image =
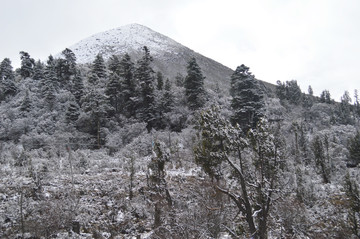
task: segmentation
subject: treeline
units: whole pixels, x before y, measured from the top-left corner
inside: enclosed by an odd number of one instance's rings
[[[360,115],[360,103],[357,89],[354,90],[354,99],[352,104],[352,99],[348,91],[345,91],[341,99],[340,103],[335,102],[331,97],[329,90],[323,90],[319,97],[314,96],[313,91],[311,86],[309,86],[307,94],[302,92],[296,80],[291,80],[284,83],[280,81],[277,82],[276,91],[276,95],[281,101],[283,105],[290,104],[301,105],[305,108],[308,109],[312,107],[314,103],[322,103],[335,105],[335,109],[333,113],[332,120],[332,124],[342,124],[346,125],[349,124],[353,125],[355,121]]]
[[[94,144],[100,147],[105,144],[107,133],[130,123],[145,122],[147,131],[167,129],[174,131],[180,131],[184,128],[189,112],[198,109],[204,105],[207,100],[207,96],[204,87],[204,78],[195,58],[189,59],[186,77],[178,76],[176,80],[165,79],[161,72],[155,72],[152,67],[153,59],[146,45],[143,49],[143,56],[135,63],[128,54],[121,56],[111,56],[107,63],[99,53],[93,62],[88,66],[76,64],[76,55],[69,49],[63,50],[61,58],[56,59],[50,55],[46,63],[36,61],[26,52],[20,52],[21,60],[21,67],[13,72],[10,59],[6,58],[1,62],[0,73],[1,78],[0,91],[0,101],[12,107],[12,112],[17,120],[23,119],[27,121],[26,125],[18,125],[16,129],[10,129],[3,123],[0,136],[1,140],[12,140],[19,141],[22,135],[34,130],[38,134],[52,134],[56,131],[74,132],[74,128],[79,134],[83,140],[89,134],[89,144]],[[33,147],[42,147],[40,142],[33,142]],[[4,121],[10,118],[5,115]],[[177,82],[174,86],[172,82]]]

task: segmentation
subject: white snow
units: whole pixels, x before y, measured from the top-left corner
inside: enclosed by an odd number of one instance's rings
[[[151,54],[155,57],[164,53],[165,52],[173,53],[177,50],[174,50],[182,46],[173,40],[146,27],[138,24],[125,25],[125,26],[99,33],[85,39],[70,47],[69,48],[75,53],[78,63],[88,63],[93,61],[98,53],[101,53],[106,60],[113,54],[120,55],[131,52],[135,50],[140,52],[143,46],[147,46],[150,50]],[[56,56],[60,58],[60,54]]]

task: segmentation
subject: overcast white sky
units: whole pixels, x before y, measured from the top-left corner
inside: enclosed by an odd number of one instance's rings
[[[360,0],[253,0],[249,1],[235,0],[127,0],[1,0],[0,17],[0,61],[6,57],[11,59],[14,67],[19,67],[19,51],[27,51],[33,58],[44,60],[51,54],[55,54],[83,39],[93,34],[132,23],[139,23],[172,38],[182,44],[233,69],[240,64],[248,65],[258,79],[273,83],[277,81],[297,80],[303,91],[307,92],[308,85],[312,86],[317,96],[326,88],[337,101],[346,89],[352,97],[355,89],[360,89]]]

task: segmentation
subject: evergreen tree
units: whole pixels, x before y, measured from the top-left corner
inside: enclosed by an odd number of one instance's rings
[[[102,55],[100,54],[98,54],[92,64],[92,68],[91,71],[92,75],[97,76],[99,78],[106,78],[107,76],[106,71],[106,67],[105,62]]]
[[[4,58],[0,65],[0,83],[3,80],[8,80],[8,79],[13,81],[15,78],[12,65],[11,64],[11,60],[8,58]]]
[[[250,128],[255,128],[257,123],[263,115],[262,110],[264,104],[263,97],[263,93],[260,87],[258,82],[253,75],[249,72],[249,68],[242,64],[242,65],[237,67],[237,68],[231,77],[231,84],[230,93],[232,97],[231,106],[233,110],[232,122],[235,124],[239,124],[243,130],[243,132],[247,132]]]
[[[138,100],[136,89],[136,81],[134,77],[134,70],[135,72],[134,64],[131,60],[130,56],[126,53],[122,59],[121,58],[119,69],[119,75],[121,78],[121,93],[120,91],[121,102],[123,103],[122,112],[126,117],[131,117],[135,116],[136,109],[138,106]]]
[[[33,79],[38,81],[43,79],[44,77],[44,67],[43,63],[39,60],[35,63],[34,68],[34,72]]]
[[[26,78],[32,76],[33,72],[33,68],[35,64],[35,60],[32,58],[30,56],[27,52],[21,51],[20,54],[21,64],[20,73],[23,78]]]
[[[183,75],[179,73],[177,73],[177,75],[175,77],[175,85],[178,87],[184,87],[184,83],[185,79]]]
[[[156,76],[157,82],[157,90],[161,91],[163,88],[164,83],[163,80],[163,76],[161,72],[157,72],[157,78]]]
[[[119,95],[120,89],[120,78],[116,73],[112,73],[109,80],[108,84],[106,85],[105,94],[109,97],[110,105],[112,105],[114,107],[115,111],[115,113],[119,113],[120,103]]]
[[[349,152],[349,159],[352,163],[356,164],[356,165],[360,163],[360,131],[357,131],[355,136],[349,139],[347,148]]]
[[[54,91],[55,92],[58,90],[59,86],[59,80],[56,73],[55,68],[55,62],[50,59],[53,59],[50,55],[48,63],[45,68],[45,76],[42,82],[42,89],[43,97],[46,93],[45,92],[51,87]]]
[[[161,216],[163,209],[162,209],[167,203],[167,206],[171,207],[172,201],[170,194],[168,190],[167,183],[165,177],[165,163],[169,160],[169,156],[165,149],[164,144],[160,142],[154,142],[153,156],[148,166],[150,170],[149,181],[149,185],[150,199],[153,203],[154,207],[154,228],[158,228],[162,223]]]
[[[75,76],[73,81],[73,85],[72,92],[78,105],[81,106],[81,101],[84,94],[84,88],[83,79],[81,75],[80,71],[78,71]]]
[[[320,96],[320,102],[323,103],[331,104],[332,102],[331,96],[329,91],[328,90],[324,90],[324,92],[323,90]]]
[[[97,146],[99,147],[104,144],[104,140],[101,136],[101,129],[105,124],[107,120],[106,120],[109,114],[114,109],[107,103],[109,102],[106,96],[101,89],[93,87],[84,97],[82,103],[82,107],[84,111],[89,117],[87,128],[87,132],[91,134],[96,136]]]
[[[56,99],[56,91],[53,84],[50,83],[45,86],[44,87],[43,92],[44,96],[44,100],[48,107],[50,111],[52,111],[54,107]]]
[[[311,96],[313,96],[313,90],[311,86],[309,84],[308,90],[308,94]]]
[[[194,147],[195,160],[209,176],[224,180],[225,183],[217,183],[216,187],[221,192],[228,196],[233,201],[237,208],[237,210],[243,214],[248,225],[249,232],[254,238],[263,239],[267,238],[268,224],[268,220],[272,204],[272,194],[276,191],[278,176],[280,157],[282,154],[281,146],[276,140],[266,120],[260,120],[255,130],[249,131],[248,139],[242,138],[240,129],[231,125],[225,118],[221,117],[217,109],[215,108],[201,112],[200,118],[197,127],[199,135],[199,143]],[[222,169],[225,168],[222,164],[226,164],[233,172],[231,177],[223,175]],[[227,189],[223,186],[232,184]],[[235,231],[232,235],[236,236]]]
[[[345,124],[352,124],[353,122],[351,115],[351,98],[348,91],[345,91],[344,95],[341,97],[341,101],[339,106],[337,112],[340,122],[340,123]]]
[[[295,104],[299,104],[301,100],[302,94],[300,87],[298,85],[296,80],[292,80],[290,81],[286,81],[286,97],[289,101],[290,103]]]
[[[8,97],[6,96],[11,96],[15,95],[18,91],[17,84],[16,86],[15,80],[14,71],[13,73],[11,62],[9,58],[6,58],[1,62],[0,67],[0,99]]]
[[[348,209],[347,218],[348,223],[352,233],[353,234],[358,238],[360,238],[360,193],[358,183],[357,185],[356,181],[351,181],[350,176],[348,172],[345,177],[344,190],[347,197],[347,205],[346,205]]]
[[[20,106],[20,111],[26,112],[30,112],[31,110],[32,105],[29,95],[29,90],[26,90],[25,95]]]
[[[108,63],[108,68],[113,75],[115,73],[119,75],[120,69],[120,62],[119,58],[115,55],[113,55],[109,58]]]
[[[324,146],[323,142],[320,137],[321,136],[316,136],[312,144],[312,149],[315,159],[316,166],[320,169],[320,172],[323,178],[323,182],[326,183],[330,183],[330,179],[329,178],[330,174],[329,169],[326,162],[326,159],[324,151]]]
[[[66,49],[62,51],[62,55],[65,57],[66,63],[66,72],[71,75],[75,74],[76,72],[76,61],[77,59],[75,53],[71,50],[67,48]]]
[[[167,79],[165,83],[164,89],[164,93],[162,99],[162,105],[163,111],[164,113],[168,113],[168,112],[172,111],[172,110],[174,106],[174,98],[173,93],[171,90],[171,83],[169,79]]]
[[[286,100],[292,104],[299,104],[301,100],[302,96],[302,93],[300,88],[298,85],[296,80],[292,80],[290,81],[286,81],[286,83],[282,83],[281,81],[277,81],[276,92],[277,97],[281,100]]]
[[[358,90],[356,88],[354,91],[354,100],[355,114],[358,116],[360,116],[360,102],[358,94]]]
[[[79,117],[80,113],[79,105],[74,101],[70,101],[65,114],[65,119],[67,123],[73,123],[77,121]]]
[[[58,60],[59,70],[60,72],[59,77],[61,77],[64,84],[64,87],[68,87],[69,89],[73,88],[71,86],[71,79],[76,73],[76,57],[72,50],[71,50],[67,48],[66,49],[62,51],[62,55],[63,55],[65,59],[60,59]]]
[[[154,125],[155,115],[156,114],[155,109],[154,79],[154,71],[150,65],[153,59],[148,48],[145,45],[143,48],[144,54],[142,58],[137,62],[138,66],[136,70],[136,77],[138,80],[140,85],[141,103],[137,110],[138,117],[143,120],[147,123],[147,128],[150,132]]]
[[[196,110],[204,106],[205,102],[205,94],[204,81],[205,77],[203,75],[201,71],[201,69],[197,63],[195,58],[191,58],[187,66],[187,75],[185,79],[184,85],[185,89],[185,93],[187,100],[187,104],[190,110]]]

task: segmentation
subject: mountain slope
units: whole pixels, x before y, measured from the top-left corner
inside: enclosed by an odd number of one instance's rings
[[[151,55],[154,57],[154,69],[163,73],[169,80],[174,80],[177,74],[186,75],[186,69],[187,63],[191,57],[195,57],[204,74],[206,86],[213,89],[218,86],[222,91],[227,93],[230,84],[229,79],[232,73],[231,69],[184,46],[168,37],[154,31],[144,26],[137,24],[132,24],[96,34],[77,43],[69,48],[76,54],[78,63],[86,64],[92,62],[97,54],[101,53],[106,60],[112,55],[117,55],[121,56],[128,52],[134,62],[141,57],[142,53],[141,48],[146,45],[150,50]]]

